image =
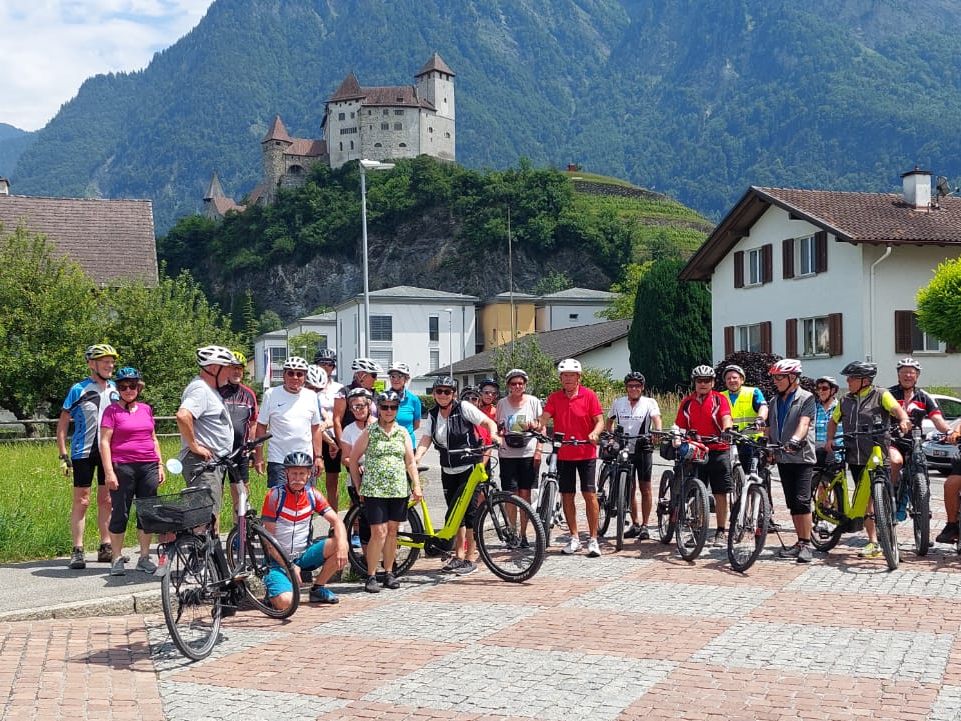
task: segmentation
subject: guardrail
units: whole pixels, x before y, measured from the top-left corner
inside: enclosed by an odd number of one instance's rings
[[[30,419],[7,421],[0,421],[0,443],[23,442],[44,442],[56,440],[55,427],[58,422],[57,418],[36,418]],[[179,437],[174,416],[155,416],[158,437]],[[28,427],[32,429],[40,429],[40,435],[28,435]],[[68,439],[71,434],[68,429]]]

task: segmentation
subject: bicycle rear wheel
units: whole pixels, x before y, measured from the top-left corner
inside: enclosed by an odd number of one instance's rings
[[[757,483],[750,485],[744,497],[744,507],[742,515],[740,496],[732,507],[727,547],[729,560],[733,569],[743,573],[752,566],[759,556],[765,544],[771,510],[766,493]]]
[[[398,542],[393,572],[396,577],[407,573],[414,564],[420,553],[420,549]],[[411,534],[423,534],[423,524],[414,506],[408,506],[406,521],[400,524],[398,530],[398,540],[407,542],[411,541]],[[367,574],[367,563],[363,546],[356,547],[348,543],[348,557],[351,568],[355,574],[365,578]],[[352,527],[359,521],[363,510],[362,506],[354,504],[348,511],[344,519],[344,523],[350,536]]]
[[[930,547],[930,486],[927,472],[919,471],[914,475],[911,501],[912,505],[912,518],[916,555],[925,557]]]
[[[543,479],[543,485],[538,497],[538,503],[537,514],[541,521],[544,530],[545,538],[545,547],[549,547],[554,524],[555,508],[557,503],[558,489],[556,480],[552,479]]]
[[[623,550],[624,542],[625,522],[629,512],[629,494],[631,486],[631,480],[629,472],[625,469],[620,469],[617,475],[616,481],[613,485],[612,490],[614,493],[613,504],[616,517],[616,532],[615,547],[617,551]]]
[[[193,660],[200,660],[209,656],[218,638],[222,612],[223,583],[213,558],[207,554],[207,543],[205,539],[192,534],[183,534],[173,543],[168,545],[168,567],[161,584],[161,596],[164,619],[174,644],[185,656]]]
[[[692,477],[686,481],[685,488],[679,506],[675,536],[678,553],[685,560],[692,561],[698,557],[704,546],[707,537],[710,518],[709,502],[706,487],[699,479]]]
[[[613,465],[605,461],[602,465],[598,476],[597,487],[597,498],[599,506],[599,535],[606,535],[613,517],[615,503]]]
[[[546,555],[545,532],[540,519],[528,503],[519,497],[508,493],[498,492],[481,504],[474,526],[475,538],[480,556],[492,573],[505,581],[520,582],[528,580],[538,572]],[[518,534],[511,522],[511,517],[516,517],[519,525],[526,517],[528,531],[533,529],[534,537],[526,547],[521,547]]]
[[[246,577],[241,583],[247,603],[269,617],[281,619],[289,617],[295,613],[299,605],[301,580],[292,562],[277,541],[259,522],[247,520],[247,530],[246,557],[242,564],[239,558],[239,535],[237,527],[231,530],[227,540],[227,558],[231,573],[248,572]],[[281,609],[274,608],[267,596],[266,576],[271,572],[284,575],[292,589],[292,600],[288,607]]]
[[[889,570],[894,570],[898,567],[900,558],[897,540],[897,529],[895,517],[893,500],[887,483],[883,480],[874,480],[872,484],[872,498],[874,506],[874,514],[878,541],[888,566]]]
[[[837,545],[843,532],[843,504],[842,499],[843,489],[840,483],[835,481],[833,477],[825,473],[816,473],[813,480],[812,491],[813,527],[811,537],[811,543],[816,550],[827,553]]]
[[[656,505],[659,538],[660,542],[666,545],[670,543],[675,533],[675,520],[672,516],[671,501],[672,486],[674,482],[674,470],[667,469],[662,473]]]

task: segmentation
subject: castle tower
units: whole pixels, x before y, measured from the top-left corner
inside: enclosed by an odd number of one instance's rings
[[[263,164],[263,180],[264,192],[261,200],[267,204],[272,203],[276,196],[278,187],[286,170],[284,158],[284,153],[293,143],[278,113],[274,118],[270,127],[262,142]]]
[[[436,112],[424,111],[421,117],[420,142],[420,151],[443,159],[454,160],[456,144],[455,133],[455,103],[453,79],[455,74],[436,51],[415,76],[416,88],[419,97],[427,100],[434,108]]]
[[[338,168],[350,160],[361,158],[360,142],[361,106],[365,93],[353,72],[350,72],[327,102],[324,121],[325,140],[331,168]]]

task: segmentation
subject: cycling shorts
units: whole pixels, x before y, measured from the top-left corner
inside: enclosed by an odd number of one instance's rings
[[[76,488],[91,488],[95,471],[99,487],[105,485],[105,474],[103,465],[99,451],[99,447],[95,445],[88,458],[82,458],[72,459],[73,471],[73,486]]]
[[[293,559],[293,563],[303,571],[311,572],[323,566],[325,559],[325,541],[334,539],[323,538],[315,541],[309,546],[304,551],[299,557]],[[293,589],[291,582],[285,570],[281,569],[277,564],[272,562],[271,567],[264,579],[266,591],[268,598],[273,598],[284,593],[290,593]]]
[[[365,497],[364,506],[366,518],[369,525],[376,525],[383,524],[389,521],[402,522],[406,519],[408,497],[392,497],[388,498],[372,497]]]
[[[537,486],[536,470],[533,457],[524,457],[520,458],[500,458],[499,468],[501,489],[513,493],[519,489],[530,490]]]
[[[729,449],[722,450],[709,450],[707,463],[697,467],[697,476],[707,485],[710,492],[715,495],[729,493],[732,489],[732,471]]]
[[[596,493],[596,459],[586,459],[584,460],[571,461],[557,460],[559,490],[562,494],[566,493],[571,494],[576,492],[576,476],[580,476],[581,493]]]

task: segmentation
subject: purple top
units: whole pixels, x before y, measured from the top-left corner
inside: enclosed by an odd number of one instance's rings
[[[104,412],[100,427],[113,429],[110,445],[113,464],[160,461],[153,438],[155,425],[152,408],[147,404],[138,402],[132,412],[125,409],[118,403],[113,403]]]

